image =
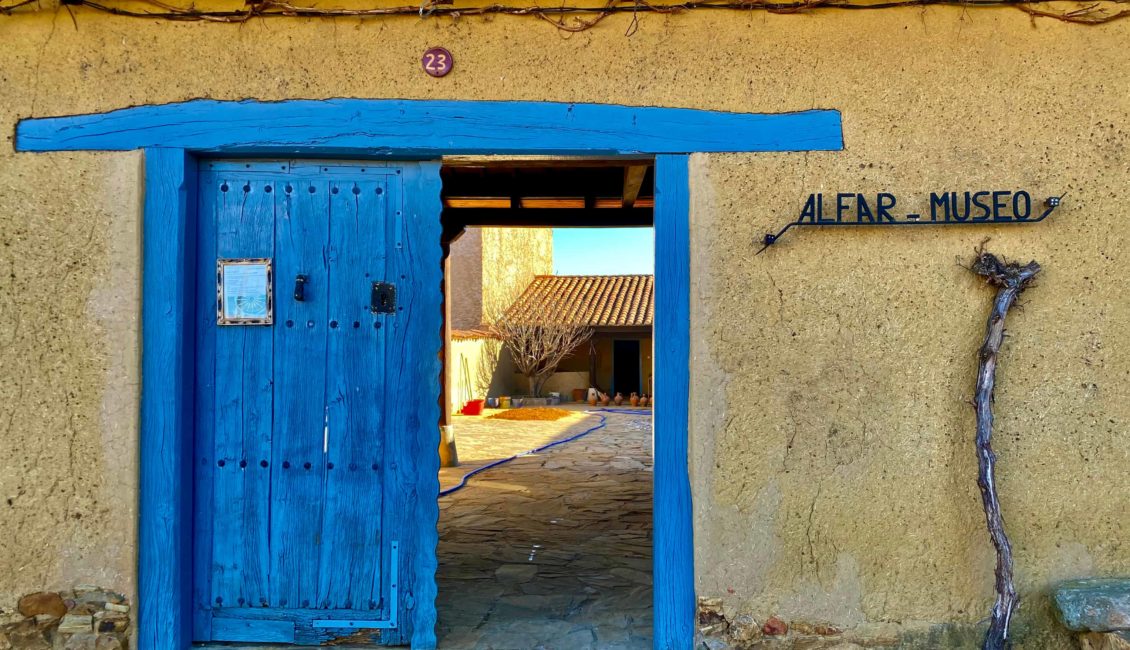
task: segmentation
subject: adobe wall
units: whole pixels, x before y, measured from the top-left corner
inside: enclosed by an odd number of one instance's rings
[[[452,377],[452,390],[450,396],[452,413],[458,413],[467,399],[480,399],[491,396],[509,395],[513,393],[525,391],[524,382],[516,381],[513,361],[500,340],[489,338],[470,338],[451,341],[452,361],[451,369]]]
[[[1130,68],[1121,54],[1128,26],[1079,31],[998,12],[928,12],[837,17],[838,30],[805,29],[806,39],[794,37],[790,60],[774,59],[764,69],[793,71],[793,90],[760,84],[753,107],[806,90],[808,105],[842,109],[846,150],[833,153],[695,156],[692,187],[692,461],[698,594],[722,598],[728,611],[857,629],[863,638],[901,638],[901,647],[976,647],[992,602],[993,562],[977,487],[972,394],[979,350],[993,291],[966,269],[986,237],[992,251],[1023,262],[1035,258],[1046,270],[1010,318],[996,394],[998,479],[1023,605],[1013,627],[1018,648],[1074,647],[1052,618],[1048,587],[1061,578],[1130,572],[1127,430],[1130,423],[1130,311],[1125,284],[1113,279],[1130,259],[1127,189],[1130,185]],[[1039,197],[1068,192],[1063,208],[1041,225],[1008,227],[795,230],[760,256],[753,256],[763,235],[796,218],[810,192],[891,192],[925,214],[931,191],[1029,189]],[[785,35],[764,30],[765,48],[784,44]]]
[[[1130,177],[1129,21],[1086,29],[1005,9],[925,8],[777,16],[756,12],[639,16],[639,29],[627,38],[631,16],[616,17],[566,39],[536,19],[389,20],[384,22],[275,20],[237,26],[115,19],[75,8],[75,18],[50,8],[0,18],[0,306],[0,420],[4,462],[0,468],[0,607],[10,613],[21,595],[93,583],[133,598],[135,549],[139,155],[131,153],[13,154],[11,142],[15,120],[193,98],[384,97],[582,101],[772,112],[822,107],[843,111],[844,152],[698,156],[693,160],[691,449],[698,593],[721,598],[728,613],[833,624],[860,635],[913,647],[968,647],[990,605],[992,558],[976,489],[969,395],[990,291],[961,267],[986,235],[997,253],[1042,262],[1047,270],[1012,318],[997,393],[999,482],[1024,604],[1016,624],[1018,648],[1070,648],[1050,617],[1046,589],[1056,578],[1130,571],[1127,538],[1130,296],[1120,276],[1128,261],[1126,203]],[[809,192],[888,192],[919,201],[935,190],[1020,189],[1069,195],[1051,221],[1027,228],[801,230],[755,258],[758,239],[795,217]],[[454,52],[456,72],[438,81],[419,71],[419,53],[437,43]]]
[[[449,278],[449,293],[447,297],[452,329],[473,329],[483,325],[482,310],[483,282],[482,249],[482,230],[478,228],[468,228],[461,236],[450,245],[448,274]]]
[[[469,228],[450,246],[451,302],[452,329],[473,329],[490,322],[510,305],[530,283],[535,275],[552,273],[552,228],[478,228]]]
[[[553,274],[552,228],[482,228],[481,232],[483,256],[482,261],[483,272],[482,313],[485,322],[492,322],[511,305],[514,301],[529,285],[535,275]]]

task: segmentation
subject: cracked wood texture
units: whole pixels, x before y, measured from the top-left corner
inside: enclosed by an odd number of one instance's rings
[[[313,163],[205,161],[199,175],[197,396],[196,553],[194,641],[319,644],[343,640],[434,648],[435,557],[438,485],[435,434],[440,315],[439,182],[438,163]],[[214,265],[217,258],[271,258],[274,263],[275,320],[271,326],[217,326]],[[371,283],[390,282],[398,288],[394,313],[372,311]],[[291,290],[299,274],[307,279],[301,300]],[[399,566],[392,565],[391,543],[399,542]],[[323,618],[352,625],[322,625]]]
[[[655,402],[662,414],[654,422],[654,520],[653,557],[654,647],[658,650],[682,650],[693,645],[695,603],[693,530],[686,518],[691,509],[688,457],[689,395],[690,391],[690,225],[689,156],[656,156],[655,257]]]
[[[1011,546],[1005,530],[995,483],[995,468],[996,458],[991,445],[993,426],[993,396],[996,370],[1005,331],[1004,326],[1007,313],[1020,295],[1042,268],[1034,261],[1022,266],[1016,263],[1010,263],[980,249],[971,268],[973,272],[985,278],[988,283],[998,289],[987,323],[985,337],[979,353],[979,362],[974,401],[976,416],[976,444],[979,465],[978,484],[981,492],[989,533],[997,553],[997,563],[995,573],[997,597],[991,612],[990,624],[982,646],[983,650],[1002,650],[1010,646],[1009,625],[1012,617],[1019,605],[1019,598],[1013,583],[1013,563]]]
[[[579,155],[708,152],[840,150],[843,145],[839,111],[815,110],[776,114],[735,113],[671,108],[540,102],[339,99],[275,102],[202,100],[133,107],[97,114],[23,120],[17,125],[16,146],[17,151],[122,150],[151,147],[181,147],[194,151],[233,153],[313,153],[324,156],[365,151],[366,155],[431,156],[462,154],[570,153]]]

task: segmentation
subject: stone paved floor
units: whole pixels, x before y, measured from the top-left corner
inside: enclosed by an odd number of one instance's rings
[[[468,486],[440,500],[438,631],[440,648],[503,650],[647,649],[651,647],[651,540],[652,504],[651,417],[604,412],[608,427],[537,455],[521,458],[472,478]],[[596,424],[599,418],[579,412],[555,423],[508,422],[481,418],[456,418],[455,433],[462,467],[441,471],[441,482],[446,488],[472,467],[573,434]]]

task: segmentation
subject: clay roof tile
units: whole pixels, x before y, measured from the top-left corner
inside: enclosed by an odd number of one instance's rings
[[[537,318],[548,318],[558,322],[565,322],[593,327],[651,327],[654,313],[654,279],[652,275],[585,276],[544,276],[537,276],[507,311],[507,316],[514,319]]]

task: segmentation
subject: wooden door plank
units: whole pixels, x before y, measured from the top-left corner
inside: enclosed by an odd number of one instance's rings
[[[385,403],[387,427],[386,528],[399,536],[402,564],[399,572],[401,597],[400,627],[387,636],[389,643],[410,643],[414,649],[435,648],[435,584],[438,507],[438,397],[441,368],[442,272],[439,162],[427,162],[404,166],[401,190],[395,199],[401,213],[391,220],[387,277],[397,278],[400,311],[388,320],[389,336],[385,350],[387,384],[398,387],[396,398]]]
[[[138,530],[136,640],[140,648],[189,648],[192,632],[192,464],[192,433],[194,424],[192,398],[194,336],[193,332],[194,226],[196,219],[195,170],[190,156],[175,147],[145,151],[145,179],[141,322],[143,347],[141,360],[139,513]]]
[[[238,642],[283,643],[293,643],[295,639],[295,624],[289,621],[273,620],[255,620],[232,618],[226,618],[218,616],[213,620],[213,639],[217,641]]]
[[[271,553],[271,586],[270,603],[272,607],[316,607],[321,548],[324,483],[326,474],[323,449],[325,402],[326,346],[329,272],[325,257],[328,235],[329,182],[322,180],[288,178],[280,183],[279,206],[276,234],[276,315],[274,327],[275,383],[270,545]],[[301,273],[305,278],[302,301],[295,299],[295,278]]]
[[[195,306],[194,315],[196,325],[195,386],[196,429],[194,439],[195,474],[194,497],[193,590],[193,639],[199,641],[211,640],[211,612],[214,604],[211,586],[213,523],[215,512],[213,497],[213,475],[216,465],[214,438],[216,287],[215,277],[216,243],[215,223],[221,204],[220,181],[214,175],[203,173],[198,176],[198,213],[196,235],[197,252]]]
[[[384,630],[364,628],[332,628],[314,627],[314,620],[330,617],[339,620],[371,620],[374,612],[368,611],[336,610],[331,613],[321,609],[272,608],[223,608],[212,610],[216,619],[237,619],[263,621],[288,621],[293,627],[293,643],[297,645],[326,645],[343,636],[351,636],[351,642],[360,645],[381,642]],[[365,633],[358,635],[359,629],[364,629]]]
[[[319,608],[376,611],[380,601],[382,541],[381,533],[382,489],[380,478],[384,460],[382,403],[398,399],[399,385],[384,381],[384,322],[388,316],[370,312],[371,283],[386,280],[383,272],[387,244],[381,227],[389,217],[386,208],[388,196],[383,178],[335,175],[330,180],[329,312],[330,326],[327,345],[327,472],[321,572],[318,591]]]
[[[214,472],[215,519],[213,526],[213,603],[226,606],[260,606],[266,603],[269,590],[269,524],[270,460],[273,410],[272,405],[273,344],[270,326],[219,326],[216,331],[215,436],[217,466]],[[251,175],[229,176],[221,176],[220,207],[217,217],[217,255],[222,258],[269,258],[274,256],[274,180],[260,180]]]
[[[688,445],[690,271],[688,155],[669,155],[656,157],[655,260],[655,397],[660,406],[654,429],[654,508],[653,557],[654,647],[658,650],[685,650],[694,644],[695,604],[693,569],[694,559],[691,502],[687,455]]]
[[[366,610],[330,610],[310,608],[237,608],[217,608],[213,610],[215,617],[267,620],[283,620],[295,622],[296,624],[309,626],[317,619],[329,619],[349,621],[367,620],[374,620],[374,612]],[[320,628],[329,630],[346,628]]]

